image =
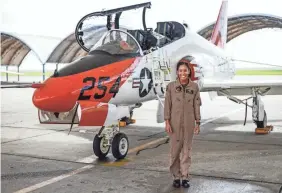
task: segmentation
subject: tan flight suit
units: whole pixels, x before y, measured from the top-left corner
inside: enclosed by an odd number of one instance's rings
[[[200,112],[201,100],[198,85],[190,80],[188,84],[185,88],[182,86],[178,80],[170,83],[167,86],[164,110],[164,119],[169,120],[172,129],[172,133],[169,133],[170,141],[170,171],[174,179],[189,179],[189,168],[191,164],[191,158],[192,142],[196,120],[201,120]]]

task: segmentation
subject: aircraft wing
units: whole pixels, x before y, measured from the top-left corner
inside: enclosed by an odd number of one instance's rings
[[[216,92],[218,96],[222,96],[231,95],[231,96],[238,95],[236,96],[245,95],[252,95],[252,89],[259,89],[263,96],[264,95],[282,95],[282,75],[280,80],[280,78],[276,80],[258,79],[250,81],[243,80],[245,81],[232,80],[221,82],[205,82],[202,88],[201,87],[201,92],[210,92],[214,91]]]

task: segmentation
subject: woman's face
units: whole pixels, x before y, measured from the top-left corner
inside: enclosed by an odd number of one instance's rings
[[[189,69],[186,65],[182,64],[184,65],[180,65],[178,71],[177,71],[179,79],[183,81],[188,79],[188,77],[190,73]]]

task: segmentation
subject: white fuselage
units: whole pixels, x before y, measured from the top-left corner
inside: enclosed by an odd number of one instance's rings
[[[138,64],[131,76],[126,81],[119,91],[115,98],[111,99],[110,103],[118,105],[133,105],[137,103],[141,103],[147,101],[157,99],[157,97],[154,91],[150,86],[150,81],[155,83],[151,75],[155,66],[156,62],[161,62],[159,63],[168,62],[170,69],[170,80],[173,81],[176,79],[176,65],[178,61],[187,56],[191,56],[195,59],[190,63],[197,64],[197,69],[194,69],[199,79],[197,82],[201,90],[203,83],[207,80],[220,80],[222,81],[227,80],[233,77],[235,72],[234,64],[229,60],[227,55],[224,50],[216,46],[196,33],[186,29],[186,33],[184,37],[162,47],[154,51],[139,58]],[[141,97],[140,94],[143,90],[143,94]]]

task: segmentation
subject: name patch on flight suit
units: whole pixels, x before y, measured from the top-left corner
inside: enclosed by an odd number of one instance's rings
[[[194,92],[194,90],[186,89],[185,92],[191,94],[195,93]]]

